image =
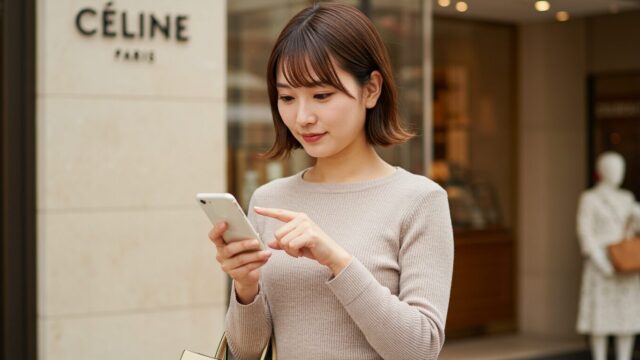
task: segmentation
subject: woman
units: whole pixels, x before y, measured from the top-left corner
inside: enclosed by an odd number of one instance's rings
[[[236,359],[256,359],[274,332],[279,359],[436,359],[442,347],[451,283],[453,259],[453,237],[446,192],[431,180],[385,163],[376,152],[373,145],[386,146],[403,142],[413,136],[401,127],[397,111],[397,98],[387,53],[378,33],[365,15],[352,6],[322,3],[306,8],[292,18],[279,36],[269,60],[267,79],[276,137],[268,157],[288,156],[291,150],[302,147],[315,160],[315,165],[290,177],[275,180],[258,188],[250,200],[249,219],[271,250],[261,251],[258,240],[253,239],[226,245],[221,238],[227,224],[217,224],[208,235],[217,247],[217,260],[234,281],[225,325],[229,346]]]

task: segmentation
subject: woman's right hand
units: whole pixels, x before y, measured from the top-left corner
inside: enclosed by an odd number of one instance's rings
[[[226,230],[227,226],[226,222],[222,222],[215,225],[209,233],[210,240],[215,244],[217,252],[216,259],[221,264],[221,269],[233,279],[238,301],[243,304],[249,304],[253,301],[259,290],[260,268],[267,262],[271,255],[271,251],[267,250],[262,251],[259,240],[255,239],[250,239],[232,242],[228,244],[223,240],[222,235]]]

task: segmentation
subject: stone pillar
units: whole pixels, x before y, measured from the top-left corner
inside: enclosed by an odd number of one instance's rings
[[[214,260],[215,251],[206,236],[210,226],[194,199],[196,191],[226,191],[226,1],[162,1],[142,0],[119,2],[62,0],[38,0],[37,5],[37,100],[38,318],[40,359],[178,359],[184,348],[211,354],[222,331],[226,297],[226,280]]]

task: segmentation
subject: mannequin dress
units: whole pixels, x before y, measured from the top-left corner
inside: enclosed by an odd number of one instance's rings
[[[579,239],[582,253],[585,257],[579,306],[577,329],[579,333],[597,335],[628,335],[640,333],[640,272],[629,275],[616,274],[607,254],[607,245],[621,241],[625,236],[626,225],[630,218],[636,230],[640,217],[640,210],[631,192],[622,189],[598,185],[582,194],[579,204],[577,220]]]

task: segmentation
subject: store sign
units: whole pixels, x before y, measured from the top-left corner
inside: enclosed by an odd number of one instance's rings
[[[616,101],[603,101],[596,103],[595,113],[598,118],[640,118],[640,101],[628,100],[620,100]]]
[[[124,10],[117,10],[111,1],[102,8],[94,8],[88,7],[80,9],[75,16],[75,27],[80,34],[87,37],[93,37],[150,40],[158,38],[179,43],[183,43],[188,41],[187,27],[188,17],[182,14],[170,15],[172,14],[158,15],[151,13],[140,12],[132,14]],[[115,48],[114,53],[114,59],[122,61],[148,62],[153,63],[156,57],[154,50],[145,50],[125,48]]]

